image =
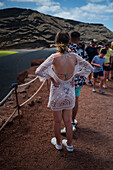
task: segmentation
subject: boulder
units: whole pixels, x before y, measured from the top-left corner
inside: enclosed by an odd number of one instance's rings
[[[31,66],[35,66],[38,65],[38,66],[46,60],[44,59],[36,59],[35,61],[35,59],[31,61]]]
[[[20,72],[17,77],[16,82],[19,84],[24,83],[25,78],[29,77],[28,76],[28,72],[26,71],[22,71],[24,72]]]

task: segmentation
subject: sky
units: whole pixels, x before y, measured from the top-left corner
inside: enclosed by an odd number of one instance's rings
[[[17,7],[20,8],[24,8],[29,9],[36,10],[39,12],[46,14],[63,18],[68,19],[70,19],[87,23],[98,23],[102,24],[112,31],[113,31],[113,0],[60,0],[62,1],[58,0],[0,0],[0,9]]]

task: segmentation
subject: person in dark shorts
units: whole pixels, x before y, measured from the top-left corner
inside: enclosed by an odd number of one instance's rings
[[[112,55],[111,60],[111,78],[113,81],[113,42],[111,42]]]
[[[75,98],[76,98],[75,102],[75,106],[72,111],[72,123],[73,131],[77,130],[76,129],[76,126],[78,122],[77,123],[76,117],[78,112],[79,102],[79,97],[81,92],[81,88],[86,84],[86,77],[82,76],[84,77],[81,77],[79,76],[75,78]],[[87,54],[85,50],[79,46],[80,38],[80,33],[76,31],[72,31],[74,32],[71,32],[70,36],[70,40],[71,44],[69,46],[69,51],[72,52],[76,53],[77,54],[85,60],[87,60]],[[64,127],[65,128],[61,129],[61,133],[65,133],[66,132],[66,128]],[[83,45],[82,42],[81,45]]]
[[[93,39],[90,43],[90,46],[86,47],[86,49],[85,49],[88,55],[89,61],[90,64],[91,62],[94,57],[94,56],[98,55],[97,48],[95,46],[95,42]],[[92,72],[88,77],[88,84],[92,86],[93,86],[92,81],[91,83]]]
[[[104,90],[102,89],[104,78],[103,70],[103,66],[105,59],[105,57],[104,57],[107,52],[107,50],[106,49],[102,49],[99,55],[95,56],[92,61],[91,63],[94,67],[93,75],[94,79],[93,84],[93,90],[91,91],[96,92],[95,86],[98,75],[100,78],[100,86],[99,91],[100,93],[104,93]]]
[[[112,59],[113,55],[112,57],[113,53],[111,48],[109,48],[109,43],[106,43],[105,46],[105,50],[106,48],[107,52],[105,56],[104,69],[104,83],[103,87],[106,88],[107,88],[106,82],[107,84],[107,82],[110,78],[110,73],[112,65]]]

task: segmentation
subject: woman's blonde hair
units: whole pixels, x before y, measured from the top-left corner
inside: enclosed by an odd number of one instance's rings
[[[62,53],[68,52],[68,48],[69,38],[69,34],[67,32],[61,31],[57,33],[55,40],[56,46],[57,44],[58,50],[61,54]]]

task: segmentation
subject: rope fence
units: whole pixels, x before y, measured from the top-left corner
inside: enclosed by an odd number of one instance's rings
[[[20,85],[18,85],[18,87],[22,87],[27,85],[35,81],[38,77],[39,76],[36,77],[32,80],[24,84]]]
[[[13,92],[14,90],[14,88],[11,90],[10,91],[4,99],[0,102],[0,107],[3,103],[4,105],[4,103]]]
[[[0,102],[0,106],[6,101],[9,96],[13,93],[14,89],[14,86],[12,90],[10,90],[10,91],[4,99]],[[22,87],[27,85],[35,81],[38,77],[39,76],[36,77],[32,80],[24,84],[20,85],[18,85],[18,87]],[[16,83],[11,84],[14,85]]]
[[[21,107],[31,100],[41,89],[45,83],[46,79],[41,85],[37,91],[26,101],[19,106]]]
[[[14,115],[16,112],[17,110],[18,112],[19,120],[20,122],[20,112],[19,112],[21,107],[23,106],[33,98],[42,88],[46,81],[45,79],[44,81],[40,86],[36,92],[27,100],[21,104],[19,106],[18,97],[17,89],[19,86],[19,88],[27,85],[35,81],[38,77],[39,76],[36,77],[32,80],[24,84],[20,85],[17,84],[19,83],[14,83],[10,86],[12,86],[12,88],[5,98],[0,102],[0,106],[1,106],[5,103],[8,98],[13,92],[15,89],[16,102],[17,106],[16,104],[16,108],[13,112],[8,118],[5,123],[1,126],[0,131],[2,130]]]

